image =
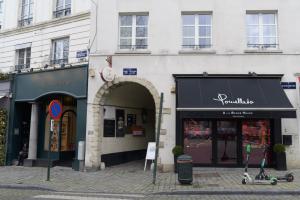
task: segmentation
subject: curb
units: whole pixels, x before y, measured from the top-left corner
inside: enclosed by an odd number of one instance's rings
[[[56,190],[48,188],[36,186],[29,186],[13,185],[0,185],[0,189],[13,189],[28,190],[33,190],[48,191],[56,192]]]
[[[270,196],[277,195],[300,195],[300,190],[292,191],[285,190],[283,191],[276,191],[270,190],[272,191],[265,191],[257,190],[259,191],[252,190],[254,191],[244,190],[239,190],[235,191],[234,190],[230,191],[183,191],[165,192],[160,192],[150,194],[155,196],[160,195],[172,195],[176,196],[187,195],[246,195],[244,196],[251,195],[266,195]]]

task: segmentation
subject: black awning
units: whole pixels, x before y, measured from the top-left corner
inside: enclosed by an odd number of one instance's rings
[[[265,112],[269,118],[296,118],[296,112],[282,88],[280,82],[280,76],[274,77],[252,77],[254,76],[244,77],[233,76],[227,77],[224,76],[220,77],[195,76],[189,77],[175,76],[176,80],[177,100],[177,111],[205,111],[205,113],[216,112],[219,117],[220,112],[231,116],[231,111],[233,116],[238,116],[243,117],[242,113],[257,113],[255,112],[263,113]]]

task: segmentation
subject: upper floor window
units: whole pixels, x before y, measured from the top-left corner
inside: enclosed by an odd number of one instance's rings
[[[52,41],[52,60],[51,64],[64,64],[68,63],[69,49],[69,38],[59,38],[61,39],[56,39]]]
[[[133,49],[131,50],[140,49],[147,49],[148,45],[148,15],[120,15],[119,20],[119,49]]]
[[[32,24],[33,18],[33,0],[21,0],[21,14],[19,22],[19,26],[24,26]]]
[[[277,18],[275,13],[248,13],[247,16],[247,47],[252,48],[277,48],[278,46],[277,22]]]
[[[54,12],[53,13],[55,18],[66,16],[70,15],[71,13],[71,0],[56,0],[56,7]]]
[[[0,0],[0,31],[2,28],[3,21],[2,23],[3,19],[3,8],[4,10],[3,5],[3,0]]]
[[[210,14],[191,14],[193,15],[188,14],[184,14],[183,16],[182,14],[182,26],[183,24],[182,31],[182,47],[185,48],[190,48],[194,49],[203,48],[211,48],[212,44],[212,15]]]
[[[15,65],[15,70],[19,70],[23,69],[28,68],[30,67],[31,53],[31,47],[26,47],[28,48],[17,49],[16,54],[17,58],[16,67]]]

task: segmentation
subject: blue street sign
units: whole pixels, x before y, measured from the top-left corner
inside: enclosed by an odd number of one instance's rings
[[[87,57],[87,50],[83,50],[85,51],[77,51],[76,54],[76,58],[82,58]]]
[[[296,89],[296,82],[281,82],[281,85],[283,89]]]
[[[123,68],[123,75],[137,75],[137,68]]]

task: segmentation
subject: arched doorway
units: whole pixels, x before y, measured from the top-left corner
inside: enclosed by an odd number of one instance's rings
[[[87,135],[86,160],[86,168],[99,168],[100,162],[104,162],[106,166],[109,166],[134,160],[140,159],[144,159],[148,142],[155,141],[155,128],[157,124],[156,115],[156,110],[159,106],[159,95],[152,83],[144,79],[136,78],[133,77],[127,78],[120,77],[111,82],[104,84],[97,93],[92,106],[93,112],[94,126],[94,130],[93,134]]]

